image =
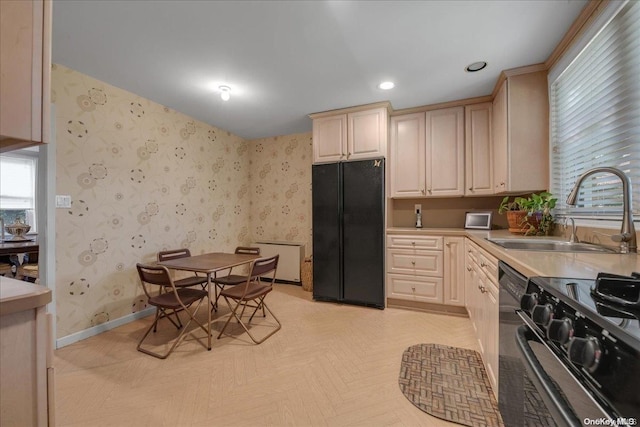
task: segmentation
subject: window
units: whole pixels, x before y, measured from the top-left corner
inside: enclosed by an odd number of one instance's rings
[[[633,211],[637,221],[640,216],[640,1],[611,2],[608,7],[572,50],[550,71],[549,78],[551,142],[551,192],[558,197],[559,202],[556,210],[558,214],[599,219],[620,219],[622,211],[622,184],[618,178],[610,174],[594,174],[583,183],[576,207],[566,205],[566,200],[578,177],[587,170],[599,166],[608,166],[620,169],[631,178],[633,193]]]
[[[24,220],[27,224],[31,225],[31,233],[36,232],[35,209],[36,211],[36,192],[37,152],[25,152],[13,153],[14,152],[0,155],[0,214],[6,224],[14,223],[17,218]]]

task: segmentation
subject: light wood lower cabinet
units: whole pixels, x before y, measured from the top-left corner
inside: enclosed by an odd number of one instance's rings
[[[464,237],[450,237],[410,234],[399,234],[387,236],[387,296],[391,298],[464,307]]]
[[[443,303],[443,279],[440,277],[430,277],[426,276],[393,274],[388,274],[389,296],[394,298],[433,303]]]
[[[51,291],[43,286],[30,284],[0,276],[0,424],[4,427],[51,426],[55,425],[54,412],[54,392],[52,323],[51,314],[46,312],[46,306],[51,300]]]
[[[465,284],[467,296],[466,305],[469,316],[475,330],[486,371],[494,393],[497,399],[498,391],[498,351],[499,344],[498,340],[499,322],[498,290],[497,259],[466,238],[465,247]]]
[[[444,303],[449,305],[460,306],[465,306],[465,285],[464,266],[465,262],[464,253],[464,237],[445,237],[444,240]]]

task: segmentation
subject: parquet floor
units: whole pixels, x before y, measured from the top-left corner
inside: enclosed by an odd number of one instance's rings
[[[160,360],[136,351],[136,342],[152,320],[147,318],[120,327],[55,351],[56,395],[56,420],[58,426],[375,426],[452,426],[456,425],[432,417],[413,406],[401,393],[398,383],[401,355],[408,346],[421,343],[436,343],[478,350],[471,324],[467,318],[389,308],[384,310],[312,301],[311,294],[297,286],[280,284],[267,298],[268,303],[283,324],[280,331],[260,345],[254,345],[238,327],[235,337],[214,338],[212,351],[208,352],[193,337],[181,344],[167,360]],[[214,325],[219,329],[228,310],[222,309]],[[174,328],[165,322],[161,330],[174,334]],[[259,334],[261,325],[253,329]]]

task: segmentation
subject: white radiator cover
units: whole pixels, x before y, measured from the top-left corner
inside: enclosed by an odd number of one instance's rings
[[[304,259],[304,253],[305,245],[300,242],[278,241],[260,241],[252,244],[252,246],[259,247],[261,251],[260,257],[268,257],[278,254],[280,255],[277,268],[276,279],[278,280],[301,283],[301,264]]]

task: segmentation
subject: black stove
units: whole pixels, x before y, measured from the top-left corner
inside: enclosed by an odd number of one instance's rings
[[[602,273],[594,280],[550,277],[531,277],[520,300],[521,316],[553,352],[571,374],[593,398],[610,418],[624,421],[632,417],[634,421],[618,425],[632,425],[640,419],[640,276],[620,276]]]

